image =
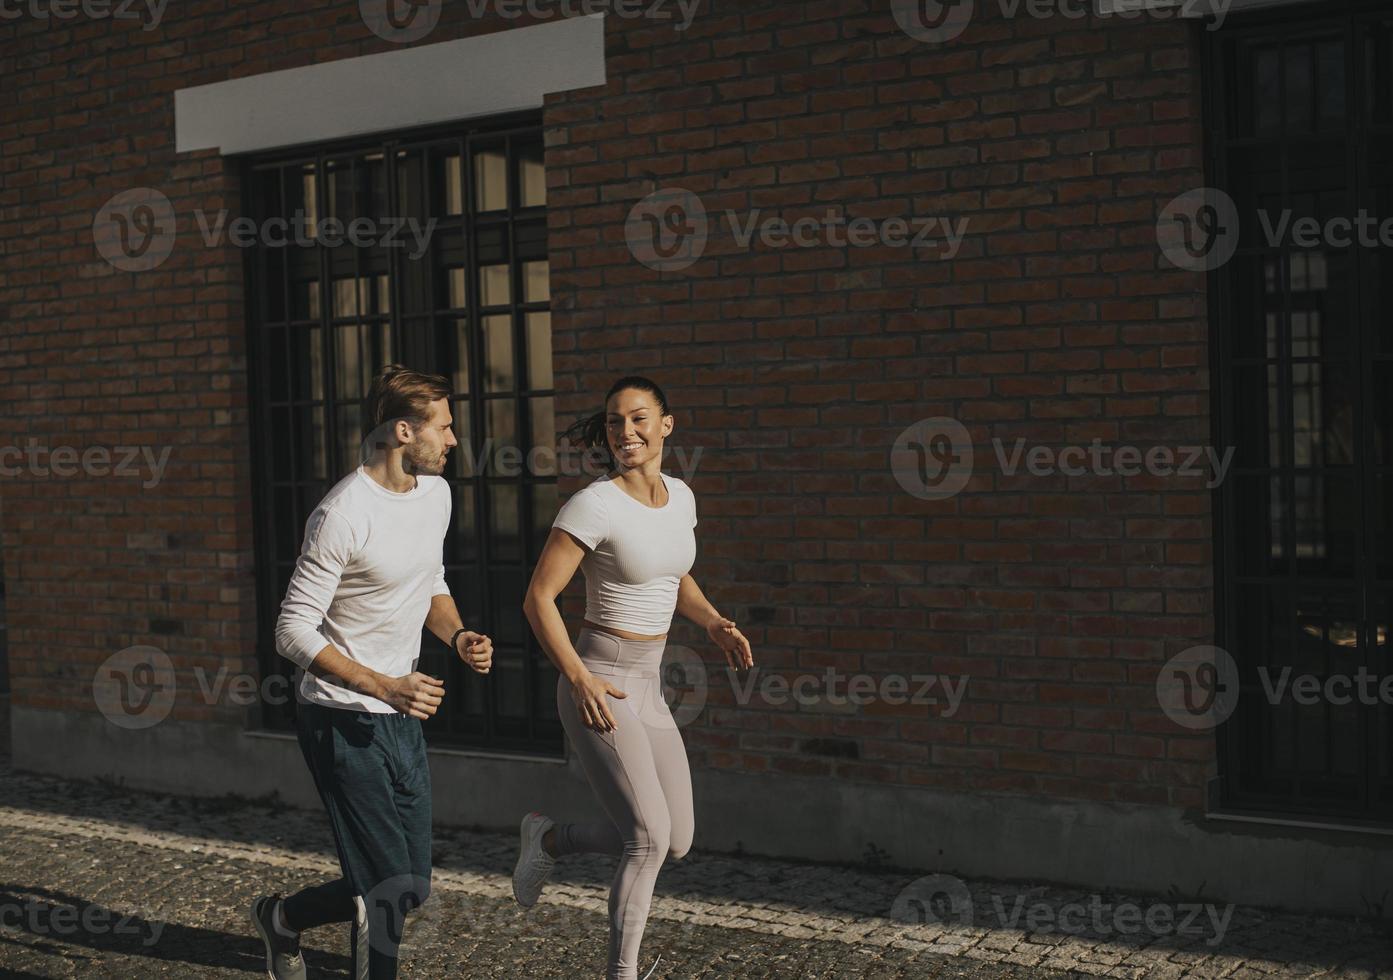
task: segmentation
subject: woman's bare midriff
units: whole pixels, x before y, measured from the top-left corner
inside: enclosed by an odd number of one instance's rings
[[[645,635],[603,626],[597,624],[585,619],[582,624],[591,629],[621,638],[635,640],[654,640],[663,639],[669,634],[651,635]]]

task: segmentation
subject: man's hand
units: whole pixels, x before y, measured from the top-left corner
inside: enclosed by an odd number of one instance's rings
[[[435,714],[445,694],[444,681],[419,672],[414,672],[408,675],[385,679],[382,699],[399,712],[421,720],[426,720]]]
[[[456,651],[465,664],[478,673],[487,674],[491,668],[493,651],[492,642],[489,637],[472,631],[465,631],[456,638]]]

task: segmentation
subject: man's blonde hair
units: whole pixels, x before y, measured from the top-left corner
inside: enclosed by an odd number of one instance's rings
[[[411,422],[413,430],[430,420],[430,403],[443,398],[449,398],[452,392],[448,379],[444,376],[421,373],[397,364],[385,366],[372,382],[365,403],[365,420],[373,431],[385,422],[405,418]]]

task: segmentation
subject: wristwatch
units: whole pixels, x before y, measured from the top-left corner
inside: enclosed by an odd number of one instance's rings
[[[461,627],[455,631],[451,638],[450,645],[453,651],[458,655],[460,655],[457,645],[459,635],[469,631],[468,627]]]

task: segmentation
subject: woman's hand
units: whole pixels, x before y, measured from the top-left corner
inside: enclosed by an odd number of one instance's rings
[[[734,622],[723,617],[717,617],[707,625],[707,635],[724,653],[731,668],[738,671],[753,667],[753,658],[750,643],[739,630]]]
[[[491,639],[485,635],[470,631],[465,631],[456,638],[456,650],[463,662],[479,674],[488,674],[491,667],[493,651]]]
[[[585,726],[596,732],[609,732],[617,729],[617,724],[605,700],[606,696],[623,699],[628,695],[587,671],[583,677],[571,684],[573,698],[578,714]]]

